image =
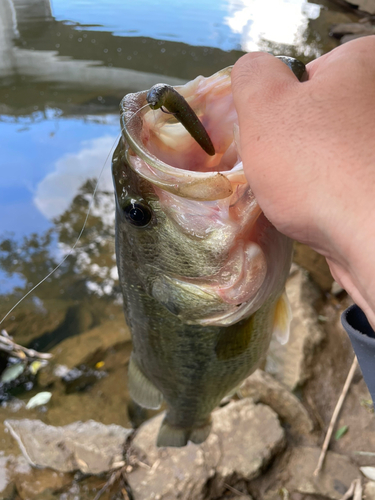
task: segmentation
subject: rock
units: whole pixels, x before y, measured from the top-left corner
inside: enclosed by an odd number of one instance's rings
[[[240,479],[248,481],[258,476],[263,468],[268,464],[273,455],[282,449],[285,444],[284,432],[275,413],[268,407],[262,404],[256,405],[250,400],[246,399],[238,402],[234,402],[218,410],[214,414],[213,432],[218,438],[222,452],[221,460],[216,470],[218,483],[229,481],[234,473]]]
[[[375,14],[375,0],[350,0],[349,5],[352,6],[354,5],[358,7],[359,10],[366,12],[370,14]]]
[[[340,43],[342,44],[355,39],[358,38],[375,34],[375,26],[365,18],[363,22],[359,22],[355,23],[351,22],[347,23],[340,23],[332,26],[330,30],[330,35],[340,39]]]
[[[293,258],[294,262],[309,272],[309,274],[313,281],[324,291],[330,291],[333,282],[333,278],[326,260],[323,256],[308,246],[297,242],[294,242],[294,254]]]
[[[373,481],[369,481],[364,487],[364,498],[367,500],[375,500],[375,482]]]
[[[144,466],[133,470],[128,476],[128,481],[133,493],[134,500],[155,500],[163,498],[163,500],[173,500],[177,498],[202,500],[205,498],[203,493],[208,480],[214,477],[216,468],[220,461],[221,454],[218,436],[212,433],[204,444],[198,446],[191,443],[182,448],[156,448],[155,443],[157,434],[164,415],[159,415],[141,426],[132,443],[132,448],[142,461],[149,465],[150,470],[145,470]]]
[[[94,328],[84,332],[78,336],[67,338],[51,350],[54,355],[54,361],[58,364],[66,366],[70,369],[80,365],[87,365],[97,351],[104,352],[111,347],[130,340],[130,332],[124,320],[123,314],[119,314],[112,320],[106,322]]]
[[[352,34],[344,35],[340,40],[340,44],[343,44],[351,41],[368,35],[367,33],[360,33],[358,34]]]
[[[332,285],[331,290],[330,289],[331,294],[337,296],[343,293],[344,291],[344,290],[335,280]]]
[[[14,485],[11,481],[10,475],[7,469],[8,457],[4,456],[2,451],[0,454],[0,498],[5,500],[14,498],[14,489],[15,489]]]
[[[53,492],[59,490],[73,481],[72,474],[60,473],[46,469],[39,469],[33,468],[30,474],[25,475],[21,474],[15,477],[15,483],[18,495],[23,500],[40,500],[43,493],[46,498],[51,498]]]
[[[284,432],[279,423],[276,414],[269,408],[261,404],[255,405],[249,398],[238,402],[233,402],[213,412],[213,428],[206,442],[200,445],[189,444],[182,448],[156,448],[155,443],[157,434],[164,415],[159,415],[141,426],[132,444],[132,450],[151,468],[138,467],[129,474],[128,479],[135,500],[155,500],[159,498],[165,500],[191,500],[204,500],[212,495],[220,496],[226,489],[224,483],[230,483],[234,477],[238,480],[249,480],[258,476],[271,459],[285,444]]]
[[[81,391],[92,385],[98,380],[102,378],[107,375],[105,372],[98,370],[91,369],[83,365],[80,365],[80,368],[74,368],[70,370],[62,377],[62,381],[65,386],[67,394],[74,392]]]
[[[375,467],[371,466],[364,466],[360,467],[360,470],[364,476],[372,481],[375,481]]]
[[[348,457],[329,451],[328,452],[324,463],[323,468],[318,477],[313,476],[317,465],[320,453],[320,448],[314,447],[297,447],[292,450],[291,456],[287,467],[288,477],[284,487],[290,492],[295,491],[302,494],[315,495],[319,495],[334,500],[339,500],[344,495],[351,485],[352,481],[360,476],[358,468],[352,463]]]
[[[311,433],[313,429],[313,423],[307,411],[300,401],[282,384],[273,378],[270,374],[258,369],[249,377],[243,383],[239,391],[243,397],[250,397],[256,402],[260,402],[269,406],[278,414],[280,418],[290,425],[291,429],[299,434],[304,435]]]
[[[99,474],[115,467],[123,461],[123,447],[126,440],[133,431],[113,424],[107,426],[92,420],[85,422],[76,422],[63,427],[56,427],[45,424],[39,420],[23,419],[19,420],[6,420],[4,423],[18,443],[23,454],[32,466],[48,467],[61,472],[68,472],[79,470],[86,474]]]
[[[253,500],[253,498],[251,496],[247,495],[237,495],[237,496],[230,498],[227,499],[229,500]]]
[[[369,22],[364,23],[360,23],[342,23],[332,26],[330,31],[330,35],[340,38],[345,35],[360,35],[362,36],[375,34],[375,26]]]
[[[322,329],[318,322],[318,316],[312,305],[319,296],[319,292],[303,270],[300,270],[289,277],[286,287],[287,294],[291,305],[293,317],[291,324],[289,340],[285,345],[280,345],[276,339],[272,339],[266,362],[266,371],[272,374],[278,380],[291,390],[304,383],[311,375],[312,361],[313,355],[317,347],[325,337]]]
[[[84,366],[88,364],[92,366],[97,362],[101,361],[108,349],[130,341],[130,331],[126,324],[122,312],[113,319],[102,324],[79,335],[65,339],[50,351],[54,356],[50,363],[38,373],[38,382],[41,387],[47,387],[76,367]]]

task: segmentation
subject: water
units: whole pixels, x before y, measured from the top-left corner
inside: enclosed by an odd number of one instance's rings
[[[183,0],[179,2],[150,0],[135,2],[114,0],[98,3],[93,0],[0,0],[0,134],[1,138],[0,181],[0,316],[52,269],[73,245],[82,225],[95,182],[119,134],[118,104],[125,93],[140,91],[159,82],[181,84],[201,74],[207,76],[235,62],[245,51],[261,49],[297,57],[306,62],[333,48],[337,43],[328,36],[329,25],[346,16],[324,5],[300,0]],[[55,357],[49,368],[37,378],[13,388],[10,394],[0,393],[0,420],[16,416],[38,418],[57,426],[91,418],[104,422],[131,426],[127,410],[126,368],[130,351],[129,335],[123,319],[114,256],[114,215],[110,163],[108,159],[100,182],[99,193],[82,239],[73,255],[59,269],[8,317],[2,325],[19,344],[53,352]],[[86,370],[101,371],[105,376],[83,376],[81,386],[61,383],[58,370],[63,366],[71,368],[82,364]],[[53,393],[51,402],[43,409],[25,410],[25,404],[32,395],[47,388]],[[17,454],[17,449],[0,422],[0,451]],[[0,371],[5,368],[8,358],[0,358]]]

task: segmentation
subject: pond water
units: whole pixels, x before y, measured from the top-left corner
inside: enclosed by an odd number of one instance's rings
[[[55,426],[90,419],[127,426],[143,416],[128,404],[126,369],[130,351],[129,334],[123,318],[114,254],[114,209],[109,157],[119,135],[118,103],[125,94],[145,89],[159,82],[181,84],[201,74],[207,76],[235,62],[244,52],[259,49],[297,57],[306,62],[334,48],[337,42],[328,35],[330,25],[348,17],[326,2],[316,3],[300,0],[182,0],[177,4],[171,0],[144,0],[137,2],[113,0],[98,2],[91,0],[3,0],[0,4],[0,132],[1,138],[0,185],[0,319],[28,291],[51,271],[73,246],[82,226],[93,189],[102,169],[98,192],[83,237],[63,265],[15,309],[1,325],[19,344],[54,353],[54,361],[37,377],[24,377],[10,385],[0,384],[0,419],[19,417],[39,418]],[[26,411],[25,404],[35,393],[47,389],[53,393],[48,406]],[[0,448],[6,455],[19,452],[0,426]],[[10,359],[0,354],[0,376]],[[69,370],[79,366],[82,372],[75,377]]]

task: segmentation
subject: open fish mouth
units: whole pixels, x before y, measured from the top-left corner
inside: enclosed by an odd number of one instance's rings
[[[155,261],[151,273],[154,277],[147,287],[150,294],[170,311],[186,323],[192,324],[228,326],[237,322],[259,309],[269,295],[275,284],[273,277],[275,265],[270,261],[269,248],[275,230],[263,215],[246,180],[240,155],[237,115],[233,101],[231,89],[231,68],[226,68],[207,78],[201,76],[183,86],[175,88],[196,114],[208,135],[209,146],[200,144],[173,113],[166,113],[151,100],[147,91],[127,95],[121,102],[121,123],[126,149],[125,154],[127,162],[131,169],[151,184],[163,210],[173,228],[192,241],[199,242],[219,265],[203,268],[198,272],[180,274],[178,269],[169,269],[167,264],[161,263],[159,271],[155,273]],[[282,244],[281,255],[290,253],[290,245]]]
[[[199,145],[182,124],[177,121],[173,115],[153,110],[147,105],[147,91],[127,95],[120,104],[122,131],[130,148],[127,158],[131,167],[141,176],[156,186],[173,194],[194,200],[205,201],[219,200],[231,196],[237,184],[246,183],[242,167],[238,159],[233,130],[237,126],[237,118],[232,99],[230,78],[231,68],[226,68],[208,78],[199,77],[185,85],[176,88],[194,110],[214,144],[215,156],[209,156]],[[220,127],[216,126],[220,119]],[[144,110],[140,111],[145,106]]]

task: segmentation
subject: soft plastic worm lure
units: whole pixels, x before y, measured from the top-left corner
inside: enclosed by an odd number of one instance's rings
[[[164,107],[180,122],[206,153],[212,156],[215,155],[215,150],[211,140],[206,130],[193,110],[183,97],[172,87],[166,84],[156,84],[148,91],[146,99],[152,110],[155,110]]]

